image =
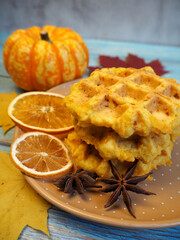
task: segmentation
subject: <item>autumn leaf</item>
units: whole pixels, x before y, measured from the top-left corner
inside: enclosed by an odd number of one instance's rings
[[[156,74],[161,76],[162,75],[168,73],[169,71],[164,70],[164,67],[158,59],[154,60],[150,62],[145,62],[145,60],[144,59],[140,57],[129,53],[126,57],[125,60],[123,60],[118,57],[113,57],[109,56],[101,55],[98,57],[100,66],[89,66],[88,68],[90,73],[97,69],[105,68],[120,67],[126,68],[130,67],[139,69],[140,68],[147,66],[151,66],[154,70]]]
[[[1,170],[0,179],[0,240],[16,240],[23,229],[27,225],[35,229],[41,230],[49,236],[47,225],[47,219],[48,215],[47,211],[50,206],[47,202],[36,193],[25,180],[21,172],[12,164],[8,153],[0,151],[0,172]]]
[[[16,92],[11,92],[13,93],[0,93],[0,107],[1,111],[0,112],[0,126],[4,127],[3,128],[3,133],[5,133],[11,128],[15,125],[13,121],[12,121],[8,115],[8,111],[7,113],[8,107],[9,105],[12,100],[17,96]]]

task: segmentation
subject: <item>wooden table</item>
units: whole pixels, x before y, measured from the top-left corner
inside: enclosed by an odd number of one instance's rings
[[[48,226],[51,237],[53,240],[64,239],[112,239],[166,239],[180,239],[180,226],[170,228],[158,229],[122,229],[103,225],[85,220],[70,214],[59,209],[53,206],[49,210]],[[118,56],[122,58],[126,57],[128,53],[132,53],[144,58],[147,62],[159,58],[166,70],[171,71],[164,76],[177,79],[180,84],[180,47],[161,46],[124,42],[112,41],[108,41],[89,39],[84,39],[88,47],[90,55],[90,65],[98,65],[98,55],[103,55]],[[0,33],[0,93],[8,93],[15,91],[19,94],[23,92],[22,90],[15,86],[15,85],[10,78],[1,76],[8,76],[3,65],[2,54],[2,50],[5,40],[10,33]],[[19,237],[19,239],[25,240],[26,239],[48,239],[48,237],[43,233],[26,226]],[[3,139],[12,140],[13,138],[14,129],[13,129],[4,135],[1,127],[0,130],[0,138]],[[9,146],[4,146],[0,145],[0,150],[3,151],[9,152],[10,148]]]

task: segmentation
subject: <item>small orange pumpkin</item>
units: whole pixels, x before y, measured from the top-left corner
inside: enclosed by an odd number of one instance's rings
[[[16,84],[21,88],[25,90],[45,90],[64,82],[72,80],[81,77],[85,72],[87,68],[89,59],[88,50],[82,38],[77,33],[70,29],[61,27],[62,28],[57,28],[54,26],[49,26],[47,25],[42,28],[36,26],[23,30],[17,30],[10,35],[6,41],[3,50],[3,54],[4,64],[8,73]]]

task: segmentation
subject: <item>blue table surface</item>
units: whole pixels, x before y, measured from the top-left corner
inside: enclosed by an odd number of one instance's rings
[[[170,228],[154,229],[122,229],[91,222],[75,216],[60,209],[54,206],[52,206],[48,211],[48,228],[50,233],[51,239],[55,240],[60,239],[74,239],[72,240],[81,239],[122,239],[120,240],[129,239],[176,239],[180,239],[180,226]],[[162,63],[165,69],[170,72],[163,77],[174,78],[180,83],[180,47],[154,45],[148,44],[143,44],[128,42],[110,41],[90,39],[84,39],[90,54],[90,66],[94,66],[98,65],[98,55],[118,56],[123,59],[130,53],[137,55],[144,58],[148,62],[152,60],[159,59]],[[15,86],[15,85],[10,78],[2,77],[8,75],[3,65],[2,50],[6,39],[10,33],[4,32],[0,34],[0,93],[16,91],[19,94],[23,92],[22,90]],[[26,226],[22,231],[19,237],[20,240],[31,239],[49,239],[45,234],[28,226]],[[7,134],[3,134],[2,128],[0,128],[0,138],[12,140],[13,138],[14,129],[10,130]],[[0,150],[3,151],[9,152],[10,148],[5,146],[0,146]]]

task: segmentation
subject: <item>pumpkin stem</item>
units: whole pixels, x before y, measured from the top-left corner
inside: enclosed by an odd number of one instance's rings
[[[47,31],[44,30],[40,32],[41,40],[44,40],[49,42],[52,43],[52,41],[50,39]]]

